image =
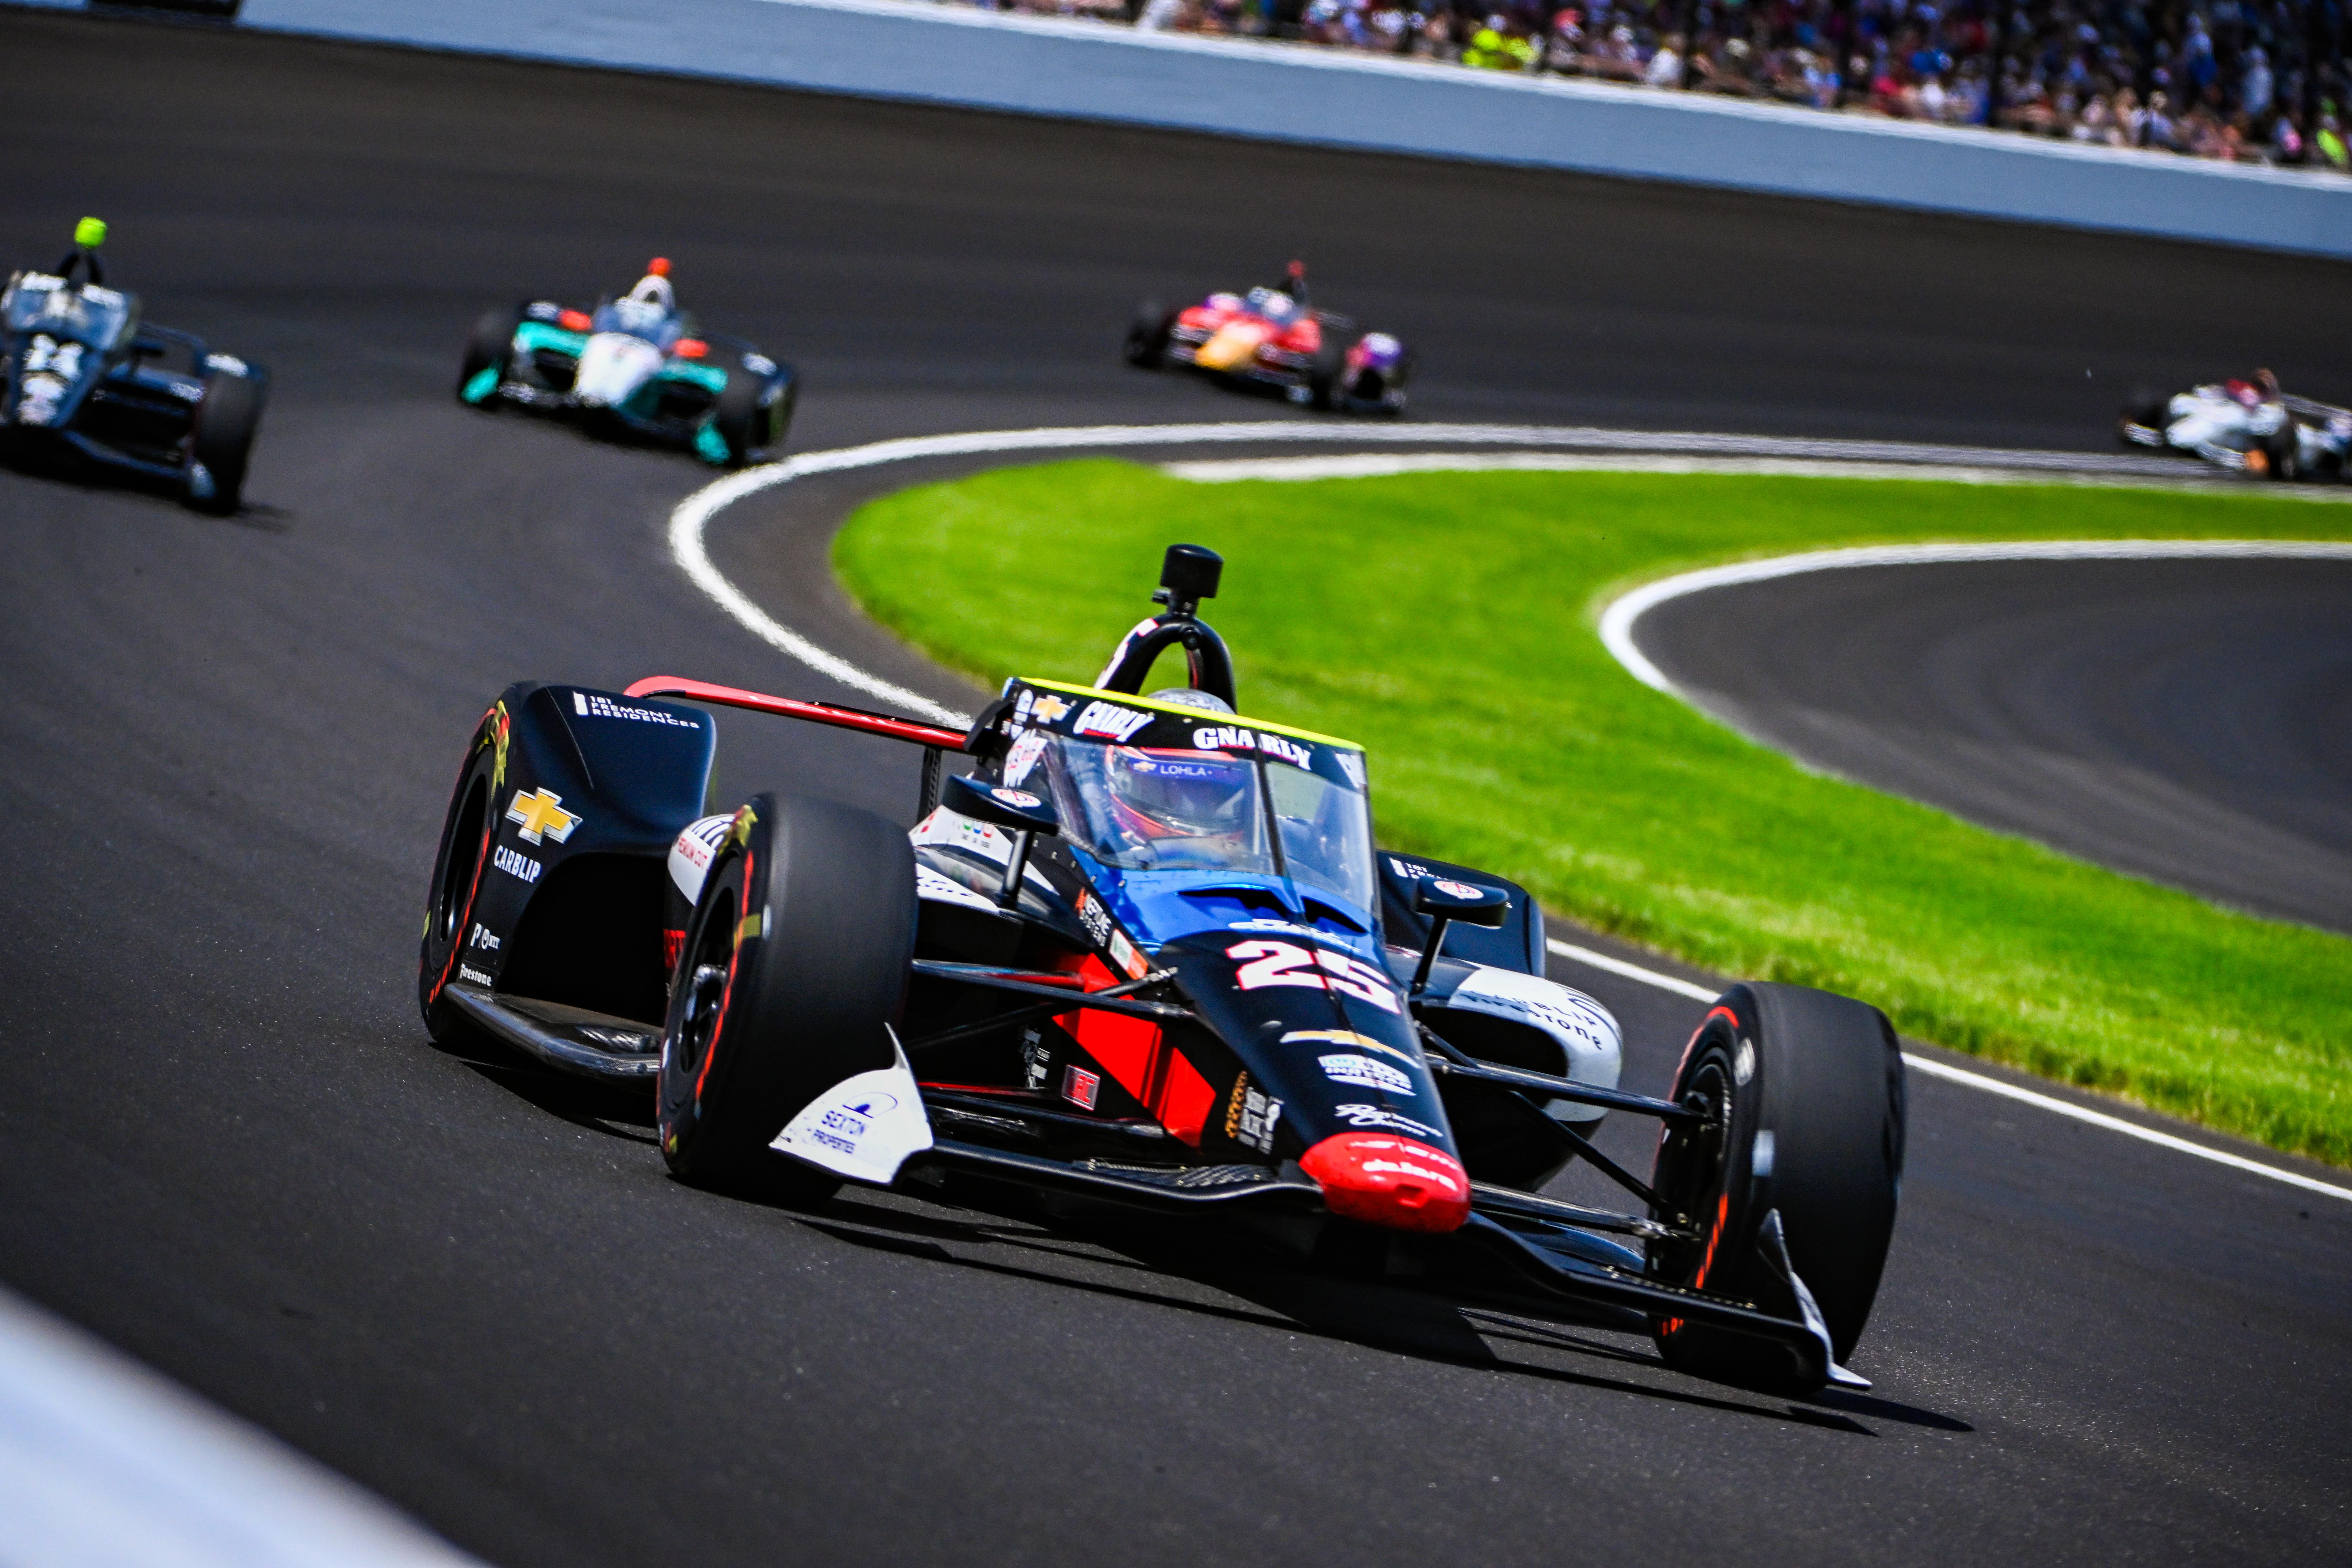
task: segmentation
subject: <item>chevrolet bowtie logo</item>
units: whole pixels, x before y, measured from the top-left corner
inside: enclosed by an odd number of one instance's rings
[[[560,795],[543,788],[530,794],[518,790],[505,816],[520,826],[520,837],[531,845],[539,845],[548,838],[559,843],[565,841],[583,818],[562,808]]]
[[[1056,696],[1050,694],[1040,695],[1032,710],[1040,722],[1050,723],[1071,710],[1071,704]]]

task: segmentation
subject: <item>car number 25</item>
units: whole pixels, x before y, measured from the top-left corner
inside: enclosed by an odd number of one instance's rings
[[[1244,991],[1283,985],[1332,990],[1375,1005],[1392,1015],[1400,1010],[1394,985],[1382,971],[1345,954],[1269,940],[1242,942],[1225,950],[1227,957],[1239,963],[1235,984]]]

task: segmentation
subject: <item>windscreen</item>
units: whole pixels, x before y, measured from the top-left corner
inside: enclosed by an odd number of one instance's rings
[[[1123,746],[1054,735],[1039,759],[1068,840],[1105,865],[1143,871],[1209,870],[1290,879],[1336,894],[1360,910],[1370,910],[1376,902],[1369,816],[1364,796],[1299,768],[1210,751]]]
[[[615,332],[636,336],[667,350],[680,334],[680,325],[675,314],[656,302],[624,298],[602,303],[593,317],[593,330],[601,332]]]
[[[1288,875],[1296,881],[1332,891],[1360,909],[1370,910],[1376,903],[1374,855],[1365,796],[1306,771],[1270,763],[1264,767]]]
[[[1251,290],[1247,298],[1247,307],[1252,312],[1278,324],[1286,323],[1298,313],[1298,306],[1293,297],[1280,290],[1261,287]]]

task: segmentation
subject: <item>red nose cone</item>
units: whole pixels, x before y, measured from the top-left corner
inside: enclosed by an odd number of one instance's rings
[[[1328,1137],[1307,1151],[1301,1161],[1302,1169],[1321,1185],[1326,1205],[1332,1213],[1349,1219],[1408,1231],[1449,1232],[1460,1226],[1470,1215],[1470,1183],[1463,1165],[1450,1154],[1415,1140],[1367,1132],[1347,1132]]]

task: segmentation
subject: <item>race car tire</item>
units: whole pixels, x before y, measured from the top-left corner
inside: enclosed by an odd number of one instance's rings
[[[1388,373],[1368,368],[1358,373],[1346,390],[1350,405],[1364,412],[1391,416],[1401,415],[1408,401],[1407,387],[1412,363],[1408,356]]]
[[[830,802],[762,794],[742,808],[708,872],[681,952],[663,1038],[658,1110],[660,1143],[670,1170],[691,1182],[723,1188],[782,1188],[793,1201],[817,1201],[838,1186],[837,1179],[769,1151],[786,1123],[816,1095],[856,1073],[889,1067],[898,1058],[888,1027],[898,1020],[910,973],[917,918],[913,852],[904,831],[878,816]]]
[[[1345,345],[1328,336],[1322,342],[1308,374],[1308,388],[1312,407],[1328,413],[1339,405],[1344,391],[1347,350]]]
[[[477,729],[446,814],[431,879],[420,955],[419,1002],[427,1031],[436,1043],[446,1048],[475,1038],[478,1031],[440,994],[443,984],[454,975],[489,856],[497,825],[490,807],[496,790],[500,716],[494,709]]]
[[[2262,449],[2267,460],[2264,470],[2268,478],[2277,481],[2293,482],[2302,478],[2299,445],[2293,426],[2289,425],[2263,440]]]
[[[478,320],[470,334],[457,383],[457,394],[462,403],[466,387],[483,371],[496,367],[504,379],[516,332],[520,327],[523,314],[518,307],[507,307],[491,310]],[[493,400],[478,405],[486,408],[496,406]]]
[[[1144,300],[1137,306],[1126,337],[1123,353],[1128,364],[1140,368],[1156,368],[1161,363],[1176,317],[1157,300]]]
[[[782,395],[764,408],[760,402],[766,383],[745,372],[730,370],[715,403],[712,423],[728,451],[730,466],[740,467],[780,445],[797,394],[796,381],[787,379]]]
[[[1817,1306],[1841,1364],[1857,1343],[1874,1300],[1896,1214],[1906,1132],[1904,1068],[1892,1026],[1878,1009],[1845,997],[1797,985],[1749,983],[1731,987],[1709,1012],[1686,1051],[1672,1095],[1678,1101],[1696,1094],[1718,1113],[1708,1125],[1672,1124],[1661,1141],[1651,1178],[1664,1218],[1697,1227],[1696,1238],[1653,1239],[1647,1251],[1651,1275],[1674,1284],[1762,1304],[1778,1314],[1799,1316],[1800,1303],[1759,1246],[1769,1215],[1777,1213],[1789,1259]],[[1805,1388],[1811,1381],[1801,1362],[1772,1342],[1666,1317],[1652,1323],[1662,1358],[1682,1371],[1746,1386]]]
[[[195,415],[191,448],[194,460],[202,464],[213,480],[211,495],[200,497],[191,490],[190,505],[224,515],[234,513],[240,504],[252,447],[266,401],[261,385],[248,377],[223,374],[210,377]]]
[[[2145,449],[2140,443],[2134,440],[2127,432],[2133,426],[2158,431],[2163,431],[2168,423],[2169,395],[2143,386],[2134,388],[2122,405],[2117,421],[2118,444],[2128,449]]]

